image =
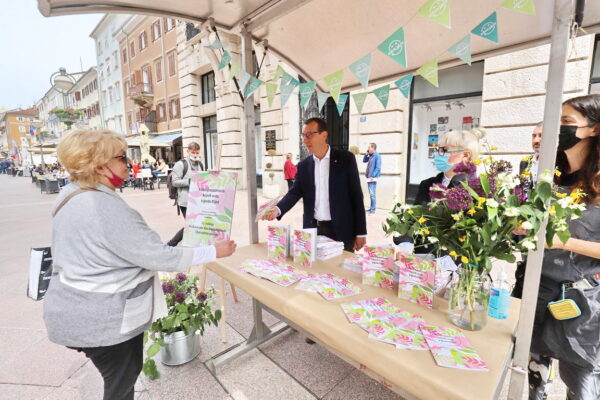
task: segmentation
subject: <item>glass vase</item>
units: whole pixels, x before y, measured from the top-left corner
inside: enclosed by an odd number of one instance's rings
[[[449,307],[449,318],[453,324],[463,329],[473,331],[481,330],[486,325],[487,319],[490,290],[490,279],[488,274],[481,268],[470,265],[463,265],[454,276],[450,284]]]

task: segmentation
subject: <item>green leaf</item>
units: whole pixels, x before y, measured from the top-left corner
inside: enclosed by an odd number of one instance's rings
[[[161,346],[159,343],[155,342],[148,347],[147,352],[147,356],[150,358],[155,356],[160,350]]]
[[[222,313],[220,309],[216,309],[214,313],[216,320],[220,320],[222,316]]]
[[[160,373],[158,371],[154,360],[152,359],[146,359],[143,365],[142,370],[146,376],[152,380],[156,379],[160,377]]]
[[[499,253],[494,255],[498,259],[506,261],[512,263],[516,261],[516,258],[514,254],[512,253]]]
[[[567,241],[571,236],[569,231],[568,229],[560,232],[557,232],[556,234],[563,244],[567,242]]]
[[[532,206],[526,204],[521,206],[518,209],[522,217],[523,216],[535,216],[535,212]]]
[[[483,189],[486,194],[486,195],[490,193],[490,187],[489,180],[487,174],[481,174],[480,177],[480,181]]]
[[[536,190],[540,197],[544,202],[547,202],[552,196],[552,192],[551,185],[547,182],[538,182],[536,189]]]

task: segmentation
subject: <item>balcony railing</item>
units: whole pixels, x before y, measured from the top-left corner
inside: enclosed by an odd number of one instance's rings
[[[154,99],[153,88],[150,83],[139,83],[135,84],[129,88],[129,97],[137,104],[142,107],[151,107]]]

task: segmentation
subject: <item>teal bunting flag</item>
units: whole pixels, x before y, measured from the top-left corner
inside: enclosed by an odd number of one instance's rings
[[[330,96],[330,94],[317,91],[317,96],[319,112],[321,112],[328,99]]]
[[[373,93],[381,103],[385,110],[387,108],[389,97],[390,86],[389,84],[373,90]]]
[[[336,104],[339,116],[341,116],[344,110],[346,103],[348,99],[348,94],[341,94],[340,93],[338,102]]]
[[[283,108],[287,102],[296,86],[291,83],[289,84],[285,84],[282,80],[280,87],[280,94],[281,108]]]
[[[414,75],[411,73],[401,78],[394,82],[404,97],[408,99],[408,98],[410,94],[411,86],[413,78]]]
[[[224,69],[227,65],[231,62],[232,58],[230,54],[227,50],[225,50],[220,61],[218,68],[220,70]]]
[[[361,114],[365,102],[368,94],[367,92],[363,92],[365,93],[361,93],[353,94],[352,96],[355,105],[359,114]]]
[[[244,92],[244,98],[246,98],[253,94],[258,88],[262,85],[263,81],[257,78],[253,77],[252,76],[247,87]]]
[[[221,41],[220,42],[219,38],[216,38],[214,42],[204,47],[212,49],[214,49],[214,50],[223,48]]]
[[[448,52],[459,58],[465,62],[470,66],[472,61],[471,56],[471,35],[467,34],[465,37],[455,44],[448,49]]]
[[[292,76],[286,72],[284,72],[281,79],[281,83],[286,85],[290,85],[290,84],[294,87],[299,85],[299,81]]]
[[[246,70],[241,70],[241,77],[239,87],[240,92],[244,94],[246,86],[252,77],[252,76],[245,71]]]
[[[404,32],[403,28],[400,28],[389,37],[382,43],[377,47],[380,51],[391,58],[404,67],[407,67],[406,51],[406,47],[404,37]]]
[[[305,108],[309,101],[315,89],[316,84],[315,80],[311,82],[305,83],[300,83],[299,85],[300,101],[300,107]]]
[[[493,13],[472,30],[471,32],[476,35],[482,37],[491,41],[495,43],[499,43],[499,36],[498,32],[497,15],[495,11]]]
[[[367,89],[370,75],[372,55],[368,54],[350,65],[349,68],[350,70],[361,84],[365,90]]]

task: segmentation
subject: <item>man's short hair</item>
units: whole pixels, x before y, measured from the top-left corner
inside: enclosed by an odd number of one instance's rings
[[[314,122],[317,123],[317,128],[319,132],[327,131],[327,124],[325,120],[321,118],[317,117],[313,117],[306,120],[304,124],[306,125],[310,124]]]
[[[195,151],[199,151],[200,149],[200,145],[196,142],[190,142],[187,147],[188,150]]]
[[[377,144],[375,143],[370,143],[370,146],[374,149],[372,150],[376,150],[377,148]]]

